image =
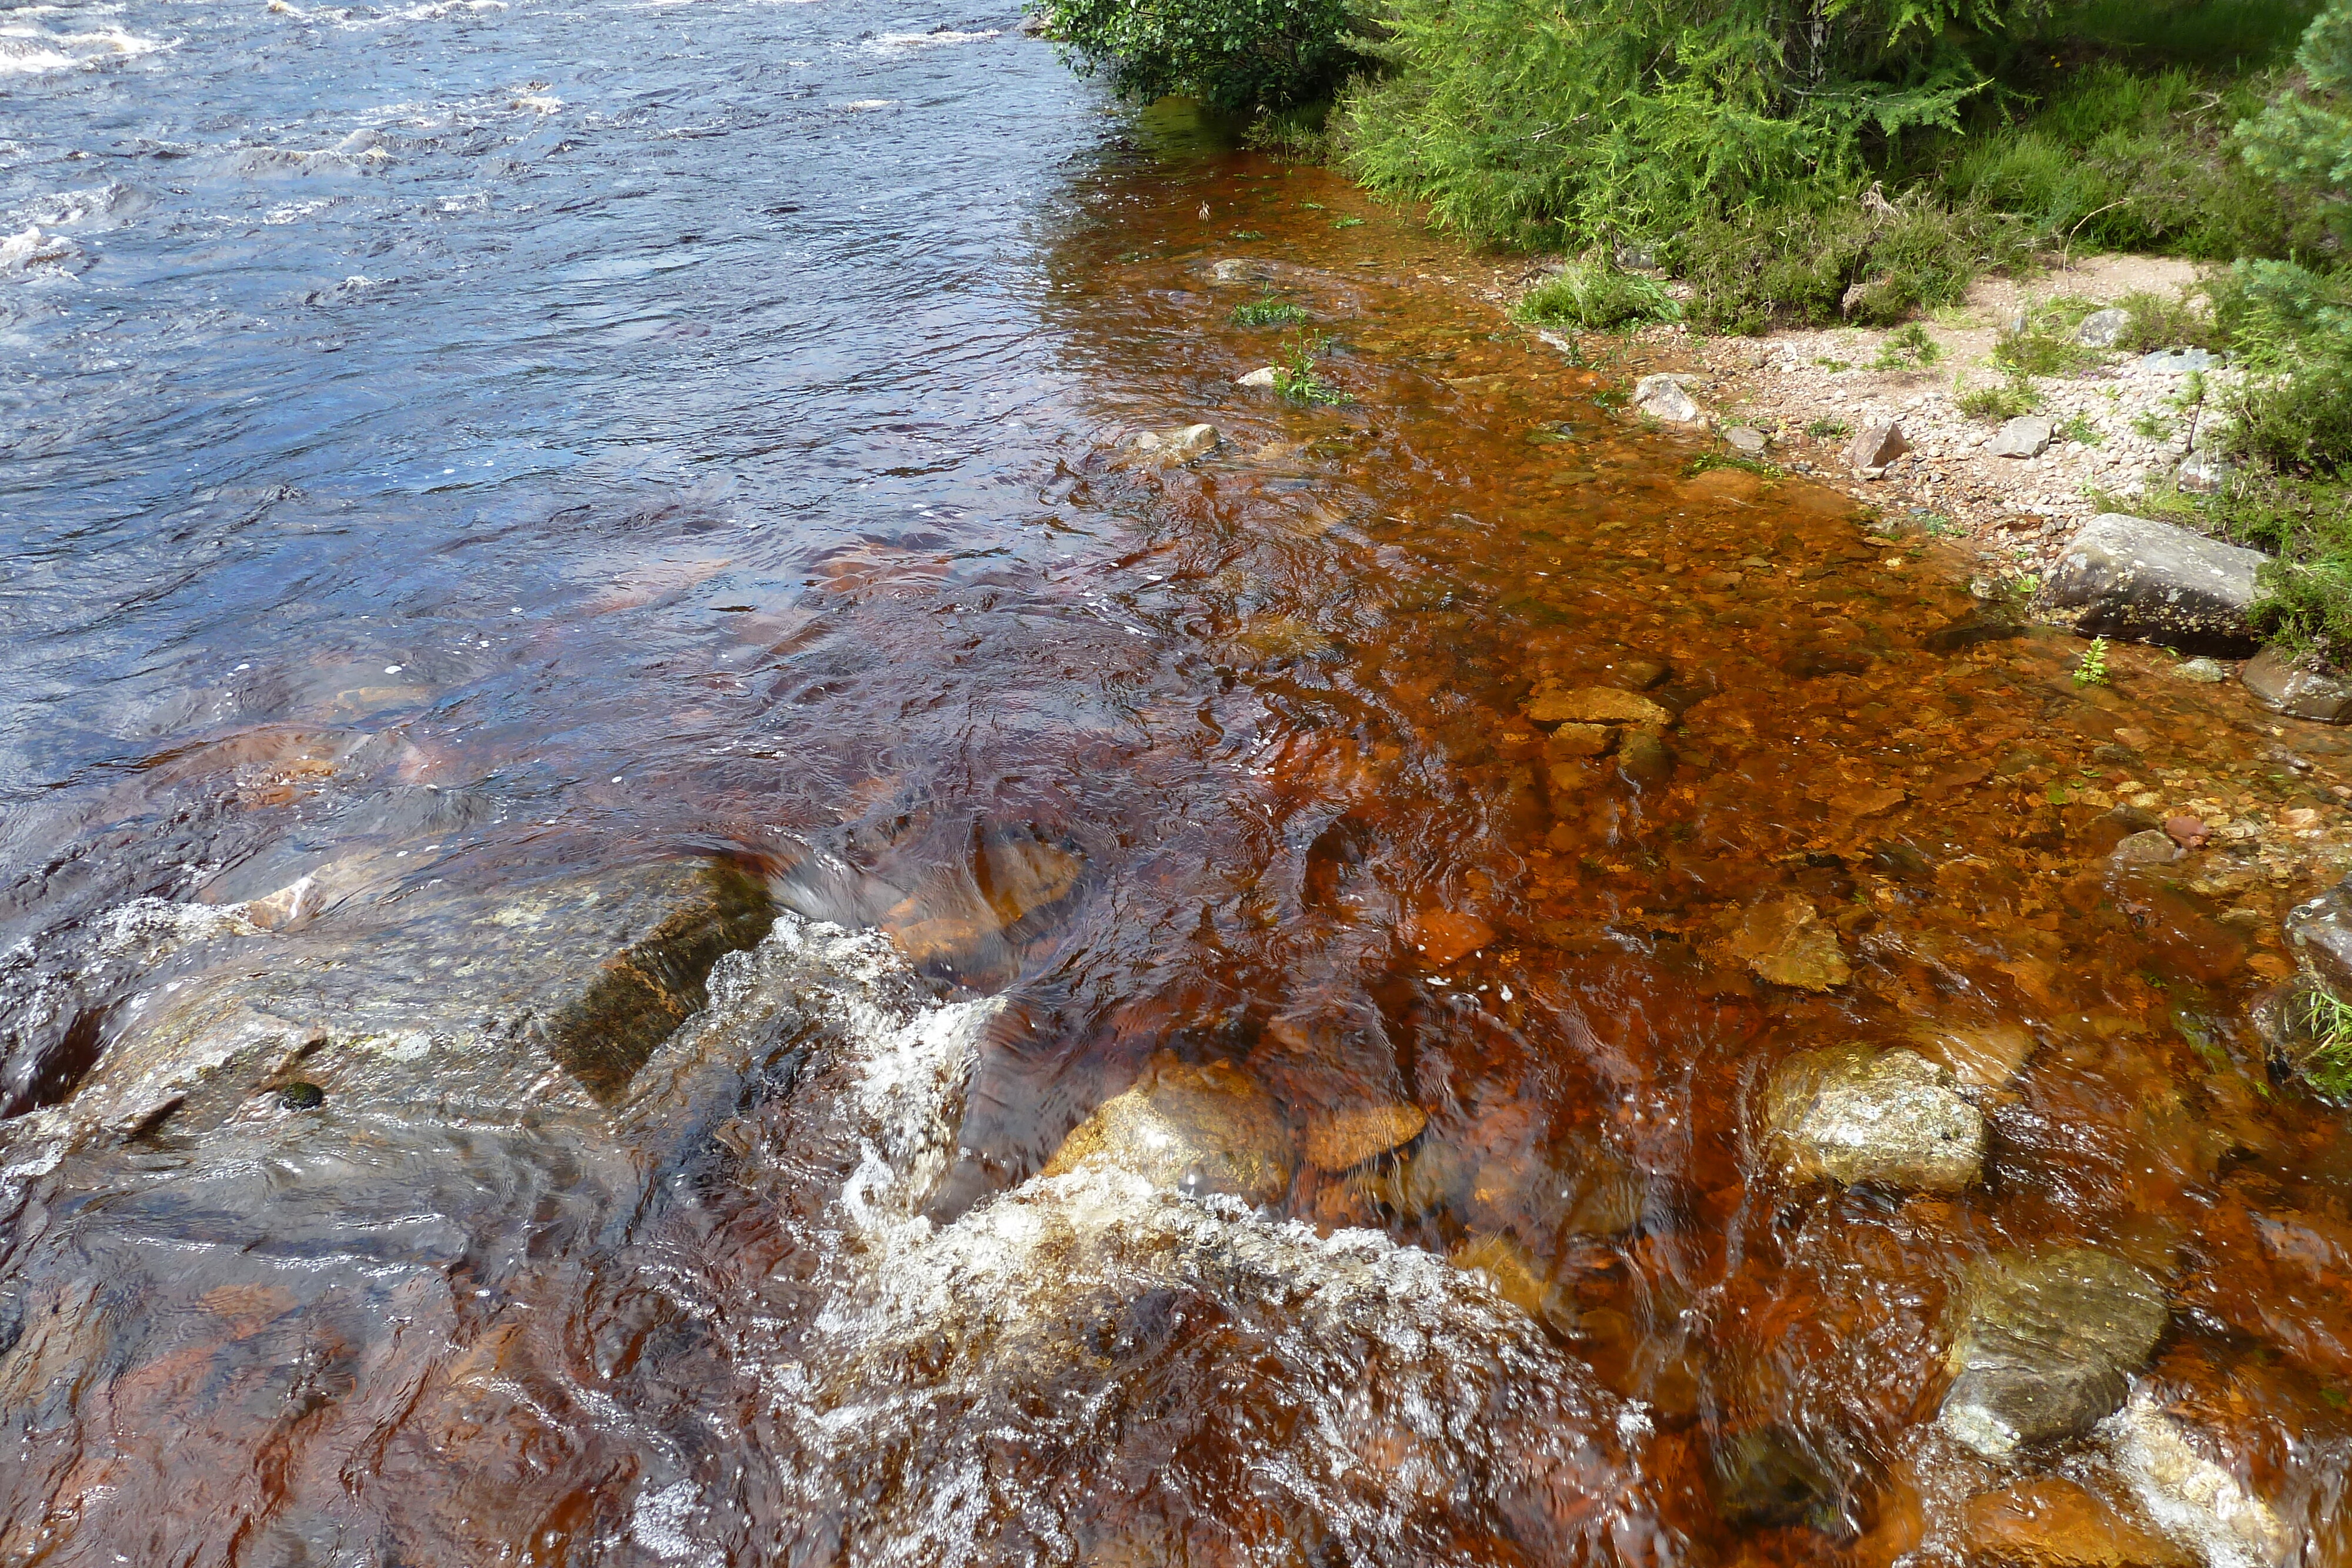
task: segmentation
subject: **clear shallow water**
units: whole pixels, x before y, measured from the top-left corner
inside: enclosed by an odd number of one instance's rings
[[[1840,497],[1717,471],[1606,414],[1587,376],[1439,279],[1462,260],[1329,178],[1106,113],[1004,15],[834,5],[513,6],[370,11],[183,5],[15,12],[0,26],[0,369],[8,402],[0,777],[7,1241],[0,1256],[0,1561],[31,1563],[1473,1563],[1951,1560],[1974,1497],[2014,1481],[1937,1436],[1949,1301],[1971,1263],[2011,1248],[2090,1241],[2161,1279],[2171,1318],[2138,1388],[2160,1423],[2035,1461],[2124,1497],[2182,1441],[2315,1563],[2340,1555],[2351,1157],[2336,1115],[2273,1082],[2247,1012],[2283,968],[2274,922],[2300,886],[2209,852],[2177,868],[2116,869],[2104,803],[2176,776],[2225,816],[2334,810],[2330,743],[2298,732],[2310,776],[2273,764],[2267,725],[2119,653],[2117,691],[2074,688],[2061,643],[1982,630],[1948,553],[1874,541]],[[801,924],[714,972],[711,1010],[596,1093],[511,1016],[517,977],[604,975],[635,927],[563,899],[695,852],[726,854],[805,915],[892,930],[902,952]],[[1910,1045],[1979,1070],[1992,1174],[1962,1195],[1784,1185],[1759,1143],[1765,1078],[1794,1051],[1845,1040]],[[1169,1059],[1234,1063],[1307,1145],[1348,1113],[1415,1106],[1430,1123],[1403,1159],[1296,1173],[1262,1214],[1106,1173],[1039,1174],[1074,1124]],[[1542,681],[1645,689],[1675,715],[1665,754],[1564,760],[1521,711]],[[1799,895],[1837,932],[1854,978],[1821,997],[1761,981],[1724,943],[1744,909]],[[1311,312],[1351,403],[1305,411],[1234,387],[1276,346],[1228,314],[1265,292]],[[164,1020],[286,1022],[291,1067],[185,1066]],[[1136,461],[1117,435],[1210,419],[1223,444],[1190,467]],[[283,1112],[271,1087],[296,1068],[325,1087],[324,1111]],[[267,930],[247,901],[307,885]],[[2181,1527],[2215,1564],[2252,1550]]]

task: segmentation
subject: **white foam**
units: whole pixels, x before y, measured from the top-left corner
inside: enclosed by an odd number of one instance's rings
[[[35,75],[100,66],[171,48],[178,41],[147,38],[113,26],[78,32],[54,33],[38,26],[14,22],[0,26],[0,75]]]
[[[811,1500],[859,1494],[857,1533],[878,1563],[919,1542],[925,1563],[957,1563],[1003,1556],[1008,1519],[1038,1542],[1071,1542],[1096,1494],[1076,1470],[1008,1467],[1008,1455],[1087,1455],[1118,1476],[1156,1440],[1135,1415],[1168,1387],[1218,1384],[1244,1370],[1258,1392],[1185,1419],[1226,1424],[1250,1448],[1250,1484],[1277,1492],[1344,1540],[1351,1561],[1413,1558],[1422,1523],[1470,1486],[1474,1509],[1506,1494],[1599,1494],[1603,1504],[1575,1530],[1613,1528],[1636,1469],[1607,1456],[1649,1437],[1647,1413],[1606,1393],[1480,1278],[1374,1231],[1318,1232],[1227,1198],[1187,1198],[1104,1162],[1026,1182],[938,1225],[923,1214],[957,1145],[967,1084],[995,1002],[923,1003],[887,942],[785,915],[762,948],[715,968],[702,1041],[761,1033],[760,1000],[789,987],[795,1012],[821,1017],[826,1052],[795,1084],[792,1159],[834,1151],[838,1195],[801,1234],[824,1298],[804,1333],[776,1348],[769,1387],[788,1426],[810,1445],[794,1481]],[[1252,1427],[1251,1400],[1292,1413],[1278,1441]],[[1150,1342],[1129,1353],[1096,1341],[1123,1335]],[[921,1473],[894,1473],[917,1453]]]
[[[999,29],[970,32],[944,28],[934,31],[920,33],[880,33],[866,42],[866,52],[878,54],[889,54],[984,41],[1002,36]]]
[[[2208,1568],[2279,1568],[2293,1556],[2291,1537],[2275,1512],[2229,1470],[2200,1454],[2145,1386],[2096,1430],[2113,1460],[2158,1528],[2177,1543],[2194,1551]]]

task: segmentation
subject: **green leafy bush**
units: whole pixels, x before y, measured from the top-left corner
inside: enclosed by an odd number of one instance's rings
[[[1349,12],[1342,0],[1052,0],[1045,6],[1066,58],[1083,74],[1102,73],[1121,96],[1147,102],[1170,95],[1187,95],[1224,112],[1283,111],[1328,99],[1360,61]]]
[[[2284,92],[2260,115],[2237,127],[2247,162],[2254,170],[2282,183],[2306,187],[2338,204],[2352,196],[2352,0],[2334,0],[2314,20],[2297,50],[2296,62],[2305,78],[2305,90]]]
[[[1601,330],[1641,322],[1678,319],[1682,313],[1679,304],[1654,279],[1596,265],[1572,264],[1528,290],[1514,309],[1519,319],[1531,323]]]
[[[1926,309],[1957,302],[1980,270],[2020,263],[2031,254],[2030,238],[2018,225],[1979,209],[1946,210],[1916,200],[1895,204],[1858,201],[1785,206],[1697,222],[1679,245],[1679,261],[1693,290],[1692,315],[1721,329],[1753,333],[1782,320],[1817,324],[1843,319],[1868,326],[1893,325]]]
[[[2217,329],[2244,362],[2245,377],[2225,402],[2240,453],[2292,471],[2334,474],[2352,465],[2352,273],[2323,277],[2287,261],[2244,260],[2208,286],[2214,301]]]

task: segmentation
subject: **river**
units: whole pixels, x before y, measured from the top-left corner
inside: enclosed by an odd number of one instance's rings
[[[1322,170],[1228,146],[1176,110],[1115,107],[1003,11],[913,15],[879,4],[134,1],[0,12],[0,1564],[2135,1563],[2253,1568],[2350,1561],[2352,1152],[2340,1113],[2279,1070],[2261,1020],[2294,967],[2279,924],[2344,839],[2343,747],[2121,648],[2106,686],[2069,677],[2079,645],[1969,592],[1974,560],[1930,528],[1628,419],[1619,373],[1511,324],[1472,287],[1487,267]],[[1236,384],[1295,359],[1328,398]]]

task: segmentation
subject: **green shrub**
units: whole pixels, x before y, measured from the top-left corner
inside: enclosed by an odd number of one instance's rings
[[[2352,273],[2324,277],[2285,261],[2242,261],[2210,285],[2218,331],[2243,362],[2245,378],[2225,402],[2238,453],[2296,472],[2334,474],[2352,465]]]
[[[2130,318],[2116,346],[2126,351],[2141,352],[2174,347],[2219,348],[2220,337],[2211,311],[2198,308],[2188,291],[2171,298],[2146,290],[2130,293],[2116,303]]]
[[[1928,335],[1921,324],[1913,322],[1890,334],[1884,343],[1871,368],[1879,371],[1922,368],[1941,360],[1943,350]]]
[[[1600,266],[1573,263],[1528,291],[1514,309],[1518,319],[1532,323],[1597,330],[1651,321],[1679,319],[1681,308],[1654,279]]]
[[[1040,7],[1051,19],[1065,58],[1082,74],[1103,73],[1121,96],[1146,103],[1171,95],[1192,96],[1213,110],[1230,113],[1291,110],[1328,99],[1361,60],[1344,0],[1052,0]]]
[[[1956,406],[1964,416],[1986,422],[2000,422],[2029,413],[2038,405],[2039,400],[2029,379],[2013,373],[2001,383],[1961,392],[1956,397]]]
[[[1981,271],[2019,264],[2031,253],[2030,240],[2020,225],[1979,209],[1947,210],[1916,200],[1896,204],[1853,202],[1780,207],[1696,223],[1678,246],[1680,267],[1693,287],[1692,314],[1713,327],[1754,333],[1780,321],[1818,324],[1842,319],[1866,326],[1894,325],[1925,310],[1957,302]]]
[[[1317,341],[1301,336],[1285,340],[1280,361],[1275,368],[1274,387],[1278,395],[1295,402],[1315,404],[1338,405],[1352,401],[1347,393],[1317,374],[1316,357],[1328,348],[1328,338]]]
[[[2314,19],[2296,54],[2305,78],[2306,90],[2284,92],[2258,117],[2241,123],[2237,129],[2248,164],[2258,172],[2285,183],[2305,187],[2338,204],[2352,197],[2352,0],[2335,0]]]
[[[1738,0],[1392,0],[1384,12],[1386,74],[1350,89],[1336,120],[1348,167],[1379,190],[1429,202],[1434,221],[1480,238],[1535,247],[1578,248],[1602,236],[1669,238],[1699,221],[1844,200],[1862,188],[1871,152],[1918,126],[1956,124],[1959,106],[1987,85],[1960,47],[1965,38],[2028,11],[2028,0],[1860,0],[1808,8]]]

